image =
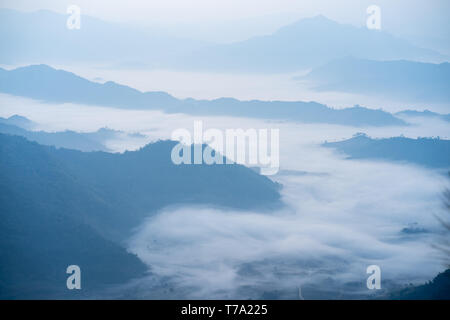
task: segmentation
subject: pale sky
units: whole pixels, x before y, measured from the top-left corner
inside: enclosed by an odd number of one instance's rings
[[[427,35],[432,34],[447,37],[450,33],[449,21],[450,1],[446,0],[314,0],[307,1],[303,0],[151,0],[147,1],[137,0],[0,0],[0,6],[25,11],[44,9],[65,13],[68,5],[73,4],[78,5],[84,14],[112,21],[129,22],[135,24],[152,26],[167,27],[184,25],[196,32],[207,32],[204,26],[213,25],[222,25],[222,29],[227,30],[227,22],[235,21],[239,27],[252,29],[246,32],[262,33],[269,32],[283,25],[302,18],[322,14],[341,23],[347,23],[363,26],[367,18],[366,9],[369,5],[376,4],[381,8],[382,16],[382,28],[396,34]]]

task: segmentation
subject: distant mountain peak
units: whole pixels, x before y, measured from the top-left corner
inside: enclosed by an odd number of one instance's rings
[[[437,64],[401,59],[390,59],[381,61],[370,59],[347,57],[338,58],[313,69],[306,76],[298,78],[308,82],[315,91],[331,91],[355,93],[378,96],[388,96],[393,99],[408,103],[424,102],[431,103],[447,103],[450,99],[450,64],[446,63]]]
[[[339,23],[326,17],[323,15],[318,15],[316,16],[300,19],[290,24],[284,26],[279,29],[274,33],[276,34],[283,33],[287,32],[301,28],[313,28],[315,29],[319,27],[324,27],[328,28],[333,26],[340,25]]]
[[[58,70],[46,64],[35,64],[33,65],[25,66],[16,68],[15,70],[29,70],[46,71],[56,71]]]
[[[308,23],[321,23],[336,24],[340,24],[340,23],[325,16],[321,14],[314,16],[301,19],[300,19],[293,23],[293,24]]]
[[[61,70],[56,70],[46,65],[35,65],[0,73],[0,92],[51,102],[58,102],[75,103],[133,109],[153,109],[160,110],[170,113],[180,113],[200,115],[223,115],[309,122],[345,124],[356,126],[369,125],[379,126],[392,125],[406,125],[404,121],[385,111],[361,108],[334,109],[315,102],[289,101],[243,101],[232,98],[221,98],[213,100],[178,99],[164,92],[141,92],[133,88],[110,81],[103,84],[87,80],[72,73]]]
[[[302,20],[316,21],[320,22],[324,22],[337,24],[339,23],[335,21],[331,19],[330,19],[322,14],[318,14],[318,15],[311,17],[303,19]]]

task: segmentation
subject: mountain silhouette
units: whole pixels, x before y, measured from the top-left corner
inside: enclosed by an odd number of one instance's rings
[[[22,12],[9,9],[0,9],[0,41],[3,45],[0,57],[2,63],[11,65],[37,63],[57,64],[72,63],[100,63],[111,67],[126,68],[159,68],[219,71],[291,72],[319,66],[331,60],[351,55],[363,59],[386,60],[403,59],[432,62],[448,59],[435,51],[420,48],[404,40],[381,31],[341,24],[322,16],[303,19],[283,27],[269,35],[253,37],[243,41],[219,45],[164,35],[159,31],[127,26],[122,24],[103,21],[84,14],[81,17],[81,28],[77,30],[67,30],[66,23],[69,16],[46,10],[31,12]]]
[[[313,88],[319,91],[338,91],[383,96],[387,96],[413,102],[437,102],[446,103],[450,102],[450,63],[434,64],[400,60],[394,61],[375,61],[358,59],[347,57],[342,59],[336,60],[314,69],[311,72],[300,79],[310,81]]]
[[[24,12],[3,8],[0,11],[0,40],[2,47],[0,54],[0,62],[8,64],[26,64],[32,62],[61,63],[100,63],[115,67],[150,68],[166,65],[180,55],[202,46],[203,42],[157,34],[151,30],[146,30],[117,23],[109,22],[82,14],[80,29],[76,30],[69,30],[66,25],[69,15],[61,14],[47,10],[42,10],[31,12]]]
[[[131,109],[148,109],[161,110],[168,113],[181,113],[197,115],[211,115],[249,117],[266,119],[287,120],[309,123],[326,123],[359,126],[375,126],[406,125],[404,121],[384,111],[370,109],[358,106],[344,109],[334,109],[315,102],[304,102],[262,101],[258,100],[242,101],[231,98],[221,98],[213,100],[178,99],[164,92],[141,92],[132,88],[112,82],[101,83],[93,82],[66,71],[54,69],[46,65],[33,65],[10,70],[0,69],[0,92],[51,102],[65,103],[66,102]]]
[[[380,139],[372,139],[364,134],[357,134],[352,138],[344,141],[323,143],[323,146],[335,149],[348,155],[349,159],[368,159],[401,162],[407,162],[420,165],[431,168],[435,168],[446,169],[450,168],[450,140],[445,140],[437,138],[420,138],[414,139],[402,137],[396,137]]]
[[[206,46],[179,60],[178,68],[188,67],[195,70],[199,69],[229,71],[289,72],[317,67],[330,61],[348,56],[353,56],[364,59],[385,60],[403,59],[432,62],[445,60],[445,57],[434,51],[417,47],[408,42],[383,31],[371,30],[367,28],[341,24],[320,15],[315,17],[303,19],[283,27],[269,35],[254,37],[244,41],[228,44]]]
[[[87,132],[89,133],[71,131],[69,130],[58,132],[32,131],[25,129],[34,126],[33,122],[24,117],[15,115],[7,119],[3,118],[0,118],[0,133],[21,136],[27,138],[28,140],[38,142],[39,144],[53,146],[61,148],[73,149],[83,151],[112,151],[105,145],[108,140],[117,139],[129,136],[127,133],[106,128],[102,128],[94,132]],[[143,138],[145,136],[134,134],[134,137],[138,136]]]
[[[162,141],[148,145],[138,151],[116,154],[101,152],[83,152],[40,145],[17,136],[0,134],[0,222],[0,298],[80,298],[93,297],[106,287],[116,284],[121,284],[143,275],[147,269],[135,256],[126,252],[121,244],[141,222],[165,206],[186,204],[195,205],[208,204],[214,206],[266,210],[280,205],[279,185],[241,165],[175,165],[171,162],[170,153],[176,142]],[[66,267],[73,264],[79,265],[82,271],[82,291],[66,289]]]
[[[450,114],[442,114],[434,112],[427,110],[422,111],[412,110],[404,110],[399,112],[395,114],[399,116],[414,117],[418,117],[437,118],[446,121],[450,121]]]

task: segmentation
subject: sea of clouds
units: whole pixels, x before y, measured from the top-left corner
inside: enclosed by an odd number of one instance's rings
[[[284,207],[272,212],[240,211],[203,206],[177,206],[166,208],[148,218],[127,242],[128,249],[138,255],[151,269],[151,274],[125,289],[145,298],[297,298],[300,287],[304,298],[322,298],[359,297],[372,294],[366,287],[366,268],[373,264],[380,265],[382,273],[382,288],[427,281],[444,269],[438,253],[432,245],[439,240],[440,226],[434,215],[443,215],[441,194],[447,183],[446,178],[439,172],[413,165],[376,161],[349,160],[343,155],[319,145],[326,140],[333,141],[349,138],[357,132],[364,132],[373,137],[388,137],[402,135],[409,137],[440,136],[445,138],[449,136],[448,124],[439,120],[415,118],[413,125],[405,127],[361,128],[323,124],[308,124],[225,117],[201,117],[206,128],[278,128],[280,132],[280,174],[269,177],[283,185],[281,192]],[[136,149],[151,141],[170,138],[172,131],[179,128],[193,129],[193,123],[200,118],[179,114],[168,115],[158,111],[136,111],[70,104],[48,104],[0,94],[0,117],[7,117],[17,113],[39,123],[38,129],[49,131],[73,130],[87,132],[104,127],[131,132],[141,132],[147,137],[107,142],[108,146],[118,152]],[[401,232],[405,228],[416,228],[427,232],[411,233]]]

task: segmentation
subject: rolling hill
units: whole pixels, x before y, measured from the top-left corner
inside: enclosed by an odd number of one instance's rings
[[[177,65],[178,68],[189,68],[195,70],[216,70],[230,72],[244,71],[249,72],[290,72],[317,67],[335,59],[339,59],[348,56],[354,56],[362,59],[387,60],[405,59],[419,61],[434,62],[446,60],[445,57],[434,51],[417,47],[404,40],[382,31],[375,30],[338,23],[320,15],[315,17],[303,19],[283,27],[272,34],[252,38],[239,42],[229,44],[205,46],[182,57]]]
[[[367,159],[380,160],[411,163],[433,168],[437,168],[446,169],[450,168],[450,140],[444,140],[436,138],[422,138],[414,139],[402,137],[397,137],[382,139],[372,139],[364,134],[357,134],[352,138],[347,140],[336,142],[324,143],[323,146],[335,149],[346,154],[351,159]]]
[[[122,284],[144,275],[147,269],[137,257],[130,254],[122,247],[122,243],[143,220],[165,206],[189,204],[194,205],[208,204],[214,206],[267,210],[280,205],[279,185],[249,169],[239,165],[173,165],[169,155],[176,142],[162,141],[148,145],[138,151],[116,154],[101,152],[83,152],[40,145],[17,136],[0,134],[0,261],[0,298],[81,298],[92,297],[108,286]],[[66,289],[66,267],[73,264],[80,265],[82,272],[82,291],[70,291]]]
[[[386,60],[403,59],[432,62],[448,59],[435,51],[421,48],[405,40],[383,32],[338,23],[323,16],[318,16],[299,20],[265,36],[252,37],[246,40],[227,44],[215,44],[169,36],[158,31],[104,21],[83,14],[79,31],[66,29],[67,15],[45,10],[30,12],[22,12],[9,9],[0,9],[0,42],[4,45],[0,54],[0,62],[4,64],[20,64],[43,63],[51,64],[78,63],[102,64],[110,67],[127,68],[160,68],[234,72],[289,72],[311,68],[350,55],[363,59]]]
[[[336,109],[314,102],[307,102],[263,101],[259,100],[243,101],[231,98],[221,98],[213,100],[178,99],[164,92],[141,92],[132,88],[112,82],[101,83],[93,82],[63,70],[57,70],[46,65],[34,65],[10,70],[0,69],[0,92],[41,100],[47,102],[65,103],[67,102],[130,109],[146,109],[161,110],[168,113],[182,113],[196,115],[214,115],[248,117],[275,120],[286,120],[310,123],[326,123],[357,126],[376,126],[407,125],[404,121],[383,110],[377,110],[356,106],[352,108]]]
[[[105,145],[108,140],[117,139],[130,136],[128,134],[123,132],[106,128],[102,128],[94,132],[77,132],[69,130],[57,132],[33,131],[25,129],[34,126],[33,122],[24,117],[16,115],[6,119],[0,117],[0,133],[21,136],[27,138],[28,140],[38,142],[39,144],[53,146],[60,148],[72,149],[89,152],[90,151],[112,151]],[[137,134],[133,134],[134,137],[144,137],[143,135]]]
[[[307,80],[314,89],[320,91],[336,91],[384,96],[400,99],[413,102],[435,102],[446,103],[450,102],[450,63],[434,64],[400,60],[394,61],[375,61],[358,59],[347,57],[342,59],[336,60],[314,69],[300,80]]]

